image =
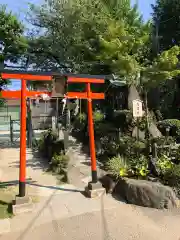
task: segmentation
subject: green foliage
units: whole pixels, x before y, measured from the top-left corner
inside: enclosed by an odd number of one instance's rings
[[[157,146],[162,146],[166,144],[168,145],[173,144],[175,144],[175,139],[173,137],[169,136],[168,137],[162,136],[163,137],[158,137],[151,140],[157,144]]]
[[[12,62],[16,62],[21,55],[21,54],[25,54],[24,53],[27,48],[27,45],[25,37],[23,35],[24,31],[24,27],[22,23],[17,19],[18,18],[11,13],[13,12],[8,12],[6,6],[2,5],[0,5],[0,40],[4,43],[3,60],[4,61],[10,60]]]
[[[67,180],[67,170],[68,166],[69,158],[68,156],[63,154],[64,153],[57,154],[55,153],[52,158],[50,163],[50,167],[53,172],[62,176],[61,181],[66,182],[67,182],[68,178]]]
[[[38,145],[39,152],[40,151],[43,155],[44,157],[48,158],[49,162],[51,160],[53,153],[53,146],[54,144],[57,140],[57,133],[53,132],[52,129],[48,129],[48,131],[45,131],[40,138]],[[61,152],[61,149],[60,150]]]
[[[24,27],[22,23],[18,20],[16,16],[11,13],[13,12],[8,12],[8,11],[5,5],[0,4],[0,68],[4,68],[4,62],[6,61],[14,62],[12,63],[18,62],[25,52],[27,48],[27,43],[25,38],[23,35],[24,31]],[[9,81],[7,80],[2,80],[0,77],[0,91],[3,86],[8,85]],[[0,106],[3,106],[5,101],[2,99],[0,99]],[[2,44],[4,48],[3,50],[1,44]]]
[[[180,21],[179,16],[180,6],[180,2],[177,0],[166,1],[162,0],[157,0],[153,6],[153,31],[152,33],[154,42],[153,47],[155,54],[157,54],[165,50],[168,50],[176,45],[179,46],[180,44],[180,38],[179,34],[180,28]],[[180,118],[180,113],[178,104],[179,102],[179,76],[172,81],[166,82],[160,87],[160,94],[161,100],[160,98],[159,106],[165,118]],[[178,62],[178,58],[172,58],[172,63]]]
[[[180,120],[176,119],[166,119],[164,120],[159,122],[158,125],[159,129],[163,132],[164,135],[166,133],[166,129],[168,129],[169,127],[170,133],[171,136],[175,136],[180,135]]]
[[[173,165],[172,168],[167,169],[167,170],[164,175],[164,179],[163,177],[164,183],[165,183],[170,186],[175,187],[178,191],[178,196],[180,193],[180,165]]]
[[[85,113],[81,113],[77,115],[75,120],[74,123],[74,128],[77,130],[83,130],[87,122],[87,115]]]
[[[180,7],[180,2],[177,0],[166,1],[162,0],[157,0],[153,6],[153,33],[154,37],[157,31],[155,30],[158,29],[158,34],[159,38],[155,40],[157,41],[158,39],[159,43],[158,45],[156,42],[156,50],[157,52],[168,49],[176,44],[179,45],[180,43],[179,31],[180,31],[179,17]]]
[[[149,172],[148,167],[148,161],[147,157],[143,156],[145,155],[140,155],[139,157],[132,159],[129,160],[131,165],[131,167],[134,171],[135,172],[135,176],[144,178],[145,177],[147,176]]]
[[[63,153],[57,154],[55,153],[52,158],[50,163],[52,170],[56,172],[57,173],[61,174],[62,171],[66,171],[68,164],[69,159],[67,155],[61,154]]]
[[[169,157],[173,157],[171,156],[176,155],[177,155],[177,150],[175,151],[175,155],[173,149],[176,145],[175,139],[173,137],[169,136],[168,137],[162,136],[164,137],[160,137],[158,138],[152,139],[152,142],[156,143],[158,148],[157,151],[158,157],[164,156],[165,155]]]
[[[87,120],[87,117],[85,113],[82,113],[78,115],[78,118],[80,122],[83,122]]]
[[[45,34],[38,38],[36,37],[30,40],[30,51],[36,54],[35,55],[37,65],[45,66],[47,61],[51,63],[49,67],[62,67],[66,68],[71,67],[74,71],[85,72],[104,73],[108,74],[114,71],[114,66],[118,64],[107,60],[112,58],[108,58],[106,52],[103,56],[104,48],[113,55],[112,50],[117,52],[117,48],[123,51],[122,63],[120,68],[127,69],[131,64],[131,69],[134,63],[132,60],[130,65],[126,57],[130,59],[130,52],[144,52],[145,47],[143,39],[144,38],[148,37],[147,25],[142,22],[137,6],[132,7],[130,1],[114,1],[108,2],[103,0],[99,1],[76,0],[74,1],[54,1],[50,0],[45,4],[39,7],[32,4],[30,6],[31,12],[28,14],[30,19],[33,24],[38,30],[45,29]],[[111,45],[107,46],[108,40],[103,36],[109,36],[112,38]],[[130,41],[126,41],[126,35],[128,38],[130,34]],[[118,37],[114,42],[113,38],[116,36]],[[117,40],[120,39],[120,45]],[[146,35],[142,33],[146,31]],[[61,16],[61,22],[59,19]]]
[[[104,114],[98,111],[95,111],[93,114],[94,125],[95,124],[97,124],[103,121],[104,117]]]
[[[109,160],[106,165],[106,167],[107,171],[115,177],[117,178],[122,177],[127,177],[128,175],[129,167],[127,163],[126,159],[121,156],[117,156],[119,157],[114,157],[110,159]]]
[[[116,128],[120,128],[124,131],[125,131],[130,127],[128,126],[133,125],[133,116],[131,111],[129,110],[119,110],[115,112],[114,113],[113,120],[113,124],[114,124]]]
[[[65,152],[64,145],[64,141],[62,140],[57,140],[53,142],[52,143],[52,155],[57,154],[64,153]]]
[[[89,1],[85,0],[65,1],[49,0],[47,3],[39,7],[32,4],[30,5],[31,11],[29,15],[31,21],[37,30],[43,29],[44,34],[39,37],[35,37],[30,40],[30,52],[34,54],[35,62],[39,65],[50,68],[59,68],[70,69],[74,71],[99,74],[107,74],[114,73],[127,82],[128,86],[133,84],[146,87],[158,85],[167,79],[171,79],[180,73],[177,67],[179,51],[179,47],[176,46],[163,52],[152,62],[150,58],[151,54],[151,41],[150,34],[152,27],[150,23],[143,23],[141,16],[138,11],[137,5],[132,7],[130,1],[118,1],[108,2],[103,0],[99,1]]]
[[[107,163],[106,166],[107,171],[115,177],[117,178],[122,177],[136,177],[143,178],[147,176],[149,172],[148,169],[148,163],[147,158],[146,158],[143,156],[141,156],[137,159],[130,160],[125,157],[119,155],[119,156],[111,158]]]
[[[171,158],[169,158],[165,155],[162,156],[158,159],[157,164],[156,162],[158,169],[159,167],[160,172],[162,175],[166,174],[166,172],[170,170],[171,168],[172,170],[173,164],[170,159]]]
[[[137,141],[136,138],[131,137],[127,136],[123,136],[125,137],[120,138],[118,145],[118,152],[124,156],[126,156],[128,158],[133,159],[131,158],[136,158],[140,155],[146,155],[147,148],[146,143],[146,142],[141,141]]]
[[[109,157],[112,156],[117,156],[118,152],[119,154],[118,148],[119,150],[119,146],[114,138],[114,133],[111,137],[111,135],[106,136],[101,138],[101,147],[104,154]]]

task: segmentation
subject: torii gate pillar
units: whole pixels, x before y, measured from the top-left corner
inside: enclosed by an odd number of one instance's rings
[[[66,81],[69,83],[85,83],[86,85],[86,91],[84,92],[67,92],[67,98],[76,98],[87,99],[87,103],[88,109],[87,108],[88,120],[88,124],[89,140],[89,144],[91,159],[91,168],[92,180],[87,184],[89,185],[85,188],[85,192],[86,192],[88,196],[92,198],[100,195],[103,193],[105,193],[105,189],[103,188],[101,184],[98,180],[97,174],[96,157],[95,141],[94,136],[93,112],[92,105],[92,100],[95,99],[104,99],[104,93],[93,93],[91,90],[91,83],[97,83],[102,84],[104,83],[104,79],[100,79],[82,78],[75,78],[71,77]]]

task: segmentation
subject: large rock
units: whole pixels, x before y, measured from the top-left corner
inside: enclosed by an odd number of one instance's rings
[[[113,193],[117,183],[118,182],[114,180],[116,179],[111,178],[113,177],[109,175],[105,175],[99,179],[102,184],[102,186],[106,189],[106,193]]]
[[[177,202],[178,202],[175,194],[171,188],[167,186],[161,185],[163,184],[143,180],[129,179],[123,179],[125,180],[120,180],[117,184],[115,189],[115,193],[119,194],[123,199],[127,201],[127,203],[133,204],[141,206],[154,208],[161,209],[167,209],[176,208],[177,206]]]

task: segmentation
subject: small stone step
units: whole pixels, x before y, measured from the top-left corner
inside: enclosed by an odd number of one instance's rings
[[[12,206],[13,213],[14,215],[18,215],[24,213],[32,212],[34,207],[33,203],[31,202],[29,203],[27,203],[15,205]]]

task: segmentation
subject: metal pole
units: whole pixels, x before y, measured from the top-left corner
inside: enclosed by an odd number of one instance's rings
[[[58,130],[58,123],[59,109],[59,98],[56,98],[56,127]]]
[[[25,195],[25,188],[26,170],[26,80],[22,79],[21,82],[21,126],[20,143],[20,164],[19,181],[19,195],[20,197],[24,197]]]
[[[11,116],[10,117],[10,135],[11,145],[13,142],[13,122]]]
[[[87,88],[88,108],[88,120],[89,138],[89,144],[90,148],[91,162],[92,180],[92,183],[97,183],[97,174],[96,159],[95,142],[94,137],[94,133],[93,116],[92,105],[91,92],[90,83],[88,83],[86,84]]]

